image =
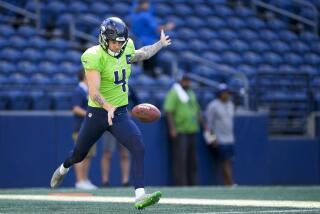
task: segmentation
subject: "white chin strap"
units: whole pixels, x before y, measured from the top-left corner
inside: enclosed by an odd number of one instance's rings
[[[115,52],[114,52],[108,48],[107,52],[108,50],[108,54],[109,54],[114,57],[116,57],[121,53]]]

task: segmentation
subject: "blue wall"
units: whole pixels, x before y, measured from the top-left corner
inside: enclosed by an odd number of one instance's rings
[[[33,113],[16,115],[11,113],[1,113],[0,118],[0,187],[48,187],[52,172],[60,164],[73,148],[73,143],[71,138],[72,124],[72,118],[70,114],[61,113],[45,113],[37,115]],[[236,156],[234,164],[235,181],[241,185],[293,184],[319,184],[320,179],[319,172],[319,142],[315,140],[295,139],[268,140],[266,127],[268,119],[262,115],[252,115],[250,116],[237,116],[235,120],[236,149]],[[145,168],[145,179],[147,185],[170,185],[170,159],[169,154],[170,148],[164,119],[152,124],[137,123],[142,131],[146,147]],[[214,162],[211,154],[205,144],[200,133],[197,146],[198,152],[198,179],[200,185],[222,184],[222,180],[219,165]],[[93,160],[90,175],[93,182],[97,185],[101,184],[100,164],[101,152],[101,142],[98,142],[98,155]],[[112,185],[120,185],[119,155],[115,151],[113,161],[110,181]],[[75,178],[73,171],[67,176],[63,186],[73,186]]]

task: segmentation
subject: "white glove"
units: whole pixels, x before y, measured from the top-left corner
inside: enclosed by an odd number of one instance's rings
[[[213,143],[216,139],[216,135],[212,133],[209,131],[205,131],[203,134],[206,144],[209,145],[213,144]]]

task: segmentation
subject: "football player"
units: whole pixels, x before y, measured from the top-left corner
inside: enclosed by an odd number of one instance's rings
[[[89,97],[87,114],[82,125],[73,153],[57,168],[52,177],[51,182],[51,187],[54,188],[60,184],[72,165],[83,160],[93,144],[100,138],[103,132],[107,130],[113,134],[121,144],[122,144],[131,152],[135,195],[135,201],[134,208],[141,209],[159,202],[162,193],[158,191],[151,194],[146,194],[144,187],[144,153],[145,151],[140,130],[129,116],[127,111],[128,99],[128,82],[131,71],[131,63],[145,60],[150,58],[163,48],[171,44],[170,38],[161,30],[160,40],[152,45],[145,46],[135,51],[134,42],[128,36],[128,29],[125,23],[119,18],[115,17],[104,19],[100,27],[99,44],[86,50],[81,57],[82,62],[88,83]]]

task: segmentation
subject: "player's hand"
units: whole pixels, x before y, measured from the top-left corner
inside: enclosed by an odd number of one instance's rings
[[[171,45],[171,40],[168,35],[165,35],[163,28],[161,31],[160,41],[162,45],[162,47],[165,47]]]
[[[114,113],[117,107],[113,106],[109,104],[105,104],[107,105],[104,105],[104,109],[107,110],[108,114],[108,123],[111,127],[113,124],[112,120],[114,117]]]

